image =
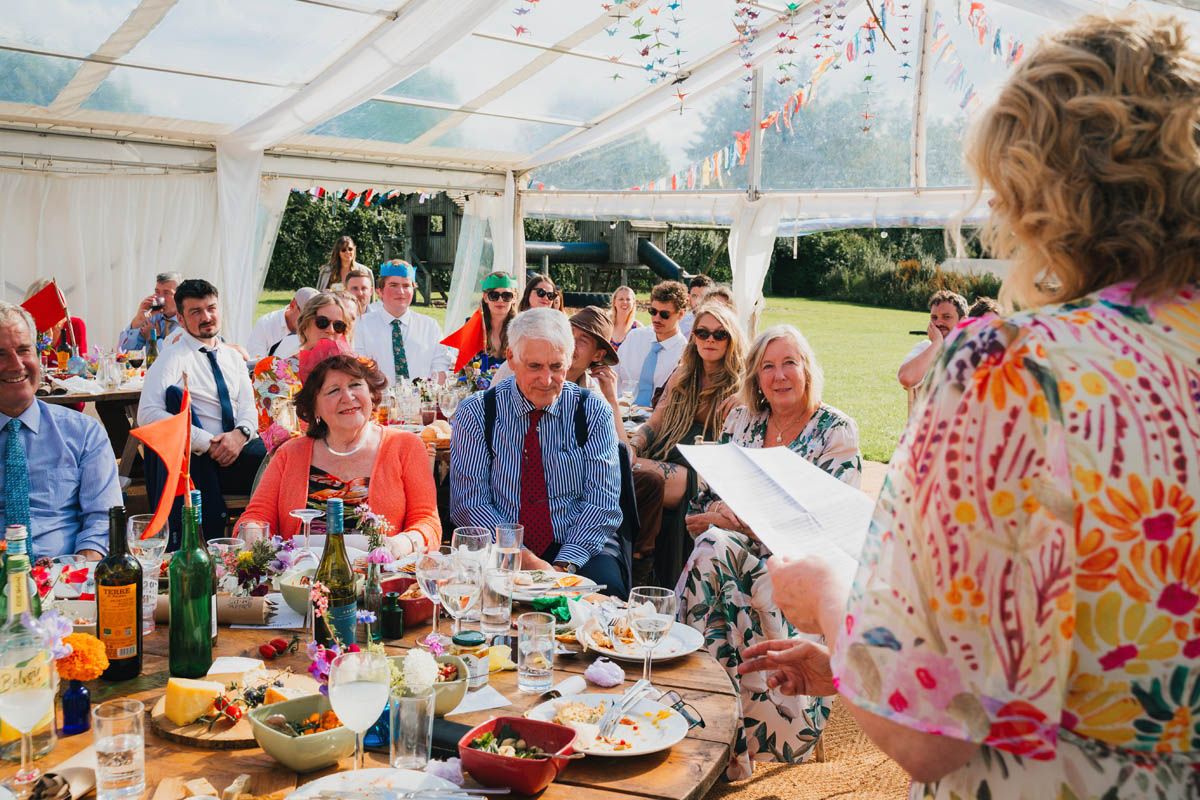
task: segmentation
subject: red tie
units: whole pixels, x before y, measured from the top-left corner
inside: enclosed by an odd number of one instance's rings
[[[538,428],[538,423],[546,411],[535,409],[529,412],[530,423],[524,440],[521,463],[521,488],[519,518],[518,522],[524,526],[524,545],[540,557],[554,540]]]

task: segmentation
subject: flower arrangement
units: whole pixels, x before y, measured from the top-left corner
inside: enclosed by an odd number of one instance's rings
[[[56,667],[60,677],[67,680],[89,681],[97,679],[108,668],[109,664],[104,645],[96,637],[86,633],[71,633],[64,638],[63,645],[72,649],[69,654],[56,660]]]
[[[465,365],[456,375],[457,382],[473,392],[485,390],[489,388],[499,367],[495,366],[488,369],[482,369],[482,357],[476,357]]]
[[[291,568],[295,558],[293,541],[276,537],[257,539],[248,549],[239,552],[225,551],[216,565],[219,590],[237,596],[264,596],[270,592],[273,580]]]
[[[394,660],[389,662],[391,681],[391,693],[398,695],[420,693],[431,689],[437,681],[438,673],[438,664],[434,654],[417,648],[409,650],[403,660],[398,663]]]
[[[49,348],[51,347],[52,338],[50,332],[46,331],[40,333],[37,338],[36,346],[36,350],[39,355]]]
[[[354,513],[356,518],[358,531],[367,537],[368,543],[368,563],[380,565],[390,564],[393,560],[389,549],[386,544],[387,537],[391,535],[393,528],[392,524],[382,515],[372,511],[367,503],[363,502],[357,506]]]
[[[72,645],[65,640],[74,628],[71,621],[67,619],[55,608],[44,612],[40,617],[35,617],[28,611],[23,612],[21,618],[22,625],[42,642],[43,648],[49,652],[52,660],[57,661],[72,654]]]

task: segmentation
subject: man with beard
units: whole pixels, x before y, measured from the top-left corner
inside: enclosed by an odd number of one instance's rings
[[[927,329],[928,339],[915,345],[903,360],[898,372],[898,381],[908,391],[910,412],[912,407],[916,389],[923,381],[930,368],[942,351],[945,340],[959,323],[967,314],[968,307],[965,297],[948,290],[940,290],[931,296],[928,305],[930,312],[930,321]]]
[[[175,297],[184,330],[177,344],[165,350],[147,371],[138,411],[138,425],[145,425],[179,412],[185,372],[191,399],[191,477],[202,494],[203,510],[202,519],[206,540],[223,536],[227,520],[224,494],[248,494],[266,450],[256,432],[257,415],[252,386],[242,355],[233,347],[220,341],[220,317],[217,288],[203,279],[190,279],[179,285]],[[156,506],[166,476],[161,461],[147,453],[147,489],[152,508]],[[179,498],[172,513],[172,530],[178,530]]]
[[[36,399],[35,391],[41,380],[41,366],[36,349],[33,318],[22,308],[0,301],[0,454],[0,527],[20,523],[28,528],[31,559],[79,553],[95,561],[107,552],[108,508],[122,503],[115,459],[106,432],[95,419],[73,410]]]

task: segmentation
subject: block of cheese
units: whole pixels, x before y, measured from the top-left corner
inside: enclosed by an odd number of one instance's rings
[[[282,687],[268,686],[266,690],[263,705],[268,705],[274,703],[314,694],[313,691],[298,687],[280,686]]]
[[[185,798],[201,796],[217,796],[217,791],[207,779],[203,778],[198,778],[185,781],[184,786],[185,794]]]
[[[216,698],[224,692],[224,684],[217,682],[178,678],[168,678],[164,712],[168,719],[180,726],[189,725],[207,712]]]
[[[222,800],[237,800],[238,795],[245,792],[250,780],[250,774],[241,774],[231,783],[226,787],[221,796]]]
[[[206,680],[217,681],[225,685],[235,682],[244,687],[250,681],[265,677],[266,669],[265,663],[260,660],[241,657],[220,657],[215,659],[206,676]]]

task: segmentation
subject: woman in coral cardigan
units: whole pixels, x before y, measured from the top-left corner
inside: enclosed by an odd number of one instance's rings
[[[423,442],[414,434],[376,425],[374,412],[387,381],[371,362],[365,362],[352,354],[338,354],[322,360],[315,366],[295,398],[297,415],[307,426],[306,436],[288,441],[276,451],[241,519],[265,521],[287,539],[299,532],[299,522],[289,512],[304,507],[324,509],[329,497],[340,497],[344,500],[346,533],[356,528],[355,507],[365,502],[374,513],[383,515],[392,526],[387,542],[394,558],[438,547],[442,531],[437,510],[435,484]],[[322,533],[317,520],[313,524],[313,533]]]

